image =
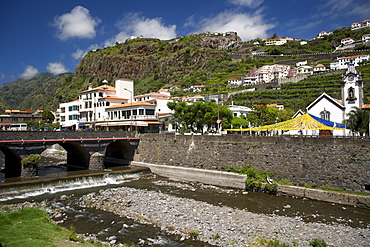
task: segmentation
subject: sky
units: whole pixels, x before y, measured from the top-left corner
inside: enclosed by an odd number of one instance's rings
[[[361,22],[366,19],[370,19],[370,0],[188,0],[79,0],[0,0],[0,86],[4,83],[13,81],[19,78],[29,79],[41,72],[49,72],[56,75],[67,72],[73,72],[81,59],[88,51],[113,45],[117,42],[123,42],[131,36],[140,36],[168,40],[176,37],[207,32],[219,32],[236,31],[243,41],[259,38],[270,37],[275,34],[281,37],[312,39],[321,31],[330,31],[344,27],[348,27],[354,22]]]

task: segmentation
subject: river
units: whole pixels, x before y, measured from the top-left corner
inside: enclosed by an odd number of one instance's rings
[[[256,214],[285,216],[299,219],[304,222],[315,222],[330,225],[341,225],[355,228],[370,229],[370,209],[359,208],[297,198],[286,197],[254,192],[246,192],[234,189],[222,188],[192,182],[174,181],[145,172],[136,172],[127,167],[116,167],[106,174],[94,175],[87,171],[68,171],[62,166],[46,166],[40,170],[40,180],[52,178],[56,180],[15,186],[16,179],[5,180],[0,188],[0,205],[22,203],[26,201],[47,201],[50,207],[62,210],[64,213],[54,219],[61,225],[68,228],[73,225],[77,233],[96,237],[102,241],[116,243],[132,243],[159,246],[211,246],[205,242],[189,239],[181,239],[181,236],[168,234],[159,228],[146,224],[140,224],[133,220],[118,216],[112,213],[91,208],[81,207],[77,202],[83,196],[90,193],[96,193],[104,189],[125,187],[158,192],[182,198],[187,198],[218,206],[224,206],[237,209],[243,209]],[[62,200],[66,196],[73,199],[67,200]],[[8,188],[7,183],[14,184]]]

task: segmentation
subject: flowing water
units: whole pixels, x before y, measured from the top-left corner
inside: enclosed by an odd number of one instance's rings
[[[370,227],[370,209],[365,209],[322,202],[282,196],[275,196],[262,193],[252,192],[247,193],[239,190],[224,188],[189,182],[174,181],[143,172],[134,173],[127,167],[120,167],[112,168],[111,174],[93,174],[87,171],[74,171],[70,172],[61,167],[45,168],[37,183],[7,187],[4,181],[0,188],[0,204],[20,203],[26,201],[38,201],[47,200],[52,207],[63,209],[66,213],[59,225],[69,228],[72,224],[77,233],[91,234],[96,236],[103,241],[122,243],[142,243],[155,246],[211,246],[200,241],[186,240],[180,240],[180,236],[169,235],[157,228],[147,225],[138,224],[131,220],[119,217],[111,213],[93,209],[79,207],[74,200],[60,200],[63,194],[77,199],[82,195],[104,189],[124,186],[161,192],[180,197],[189,198],[200,201],[204,201],[211,204],[249,210],[254,213],[273,215],[284,215],[290,217],[297,217],[307,222],[319,222],[327,224],[334,223],[363,228]],[[56,178],[56,180],[47,180],[51,177]]]

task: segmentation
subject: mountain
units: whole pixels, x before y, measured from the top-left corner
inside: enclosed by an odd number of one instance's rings
[[[56,76],[50,73],[44,72],[38,74],[31,79],[18,79],[12,82],[6,83],[0,88],[0,112],[4,112],[5,109],[19,109],[23,110],[30,109],[34,110],[39,109],[50,109],[51,107],[50,102],[54,101],[53,100],[53,96],[61,85],[67,80],[67,78],[74,76],[72,73],[67,73]]]

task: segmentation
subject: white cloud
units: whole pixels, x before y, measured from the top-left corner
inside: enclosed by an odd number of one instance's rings
[[[38,72],[38,70],[32,66],[30,66],[30,65],[26,67],[24,72],[22,73],[20,77],[24,79],[30,79],[34,77],[35,77]]]
[[[80,49],[77,49],[76,52],[72,53],[72,57],[76,60],[83,58],[84,54],[85,56],[85,51]]]
[[[82,59],[89,51],[94,50],[100,48],[102,48],[97,44],[92,44],[94,45],[90,45],[87,49],[83,50],[84,49],[78,49],[71,55],[75,60]]]
[[[89,10],[81,6],[77,6],[69,13],[67,13],[60,16],[56,16],[54,20],[54,24],[58,29],[58,37],[62,40],[64,40],[75,37],[78,38],[94,38],[96,34],[95,28],[101,21],[100,19],[94,18],[90,15]]]
[[[5,78],[5,74],[0,74],[0,80],[4,80]]]
[[[128,38],[132,36],[138,37],[142,35],[143,37],[150,38],[157,38],[163,40],[167,40],[176,37],[176,25],[172,25],[166,26],[163,22],[161,18],[156,18],[150,19],[138,16],[140,14],[128,14],[125,18],[119,21],[117,25],[120,31],[116,36],[111,39],[106,41],[105,44],[106,46],[110,46],[115,44],[115,42],[123,42]]]
[[[199,33],[208,31],[211,32],[219,32],[236,31],[243,41],[247,41],[252,39],[259,38],[268,37],[267,31],[275,27],[274,24],[265,23],[262,15],[258,11],[253,15],[245,13],[234,13],[230,11],[226,11],[221,13],[214,17],[201,20],[198,24],[202,28],[196,32]]]
[[[56,63],[48,63],[47,67],[46,68],[49,72],[56,75],[59,74],[68,72],[68,71],[64,66],[62,63],[54,62]]]
[[[252,8],[256,8],[260,6],[263,2],[263,0],[230,0],[231,3],[235,5],[244,6]]]
[[[358,17],[359,18],[368,18],[370,11],[370,5],[368,0],[328,0],[326,3],[321,6],[320,6],[319,10],[323,10],[322,14],[326,16],[330,16],[333,18],[338,18],[338,16],[349,15],[353,15]],[[356,21],[363,21],[361,20],[353,20]]]

